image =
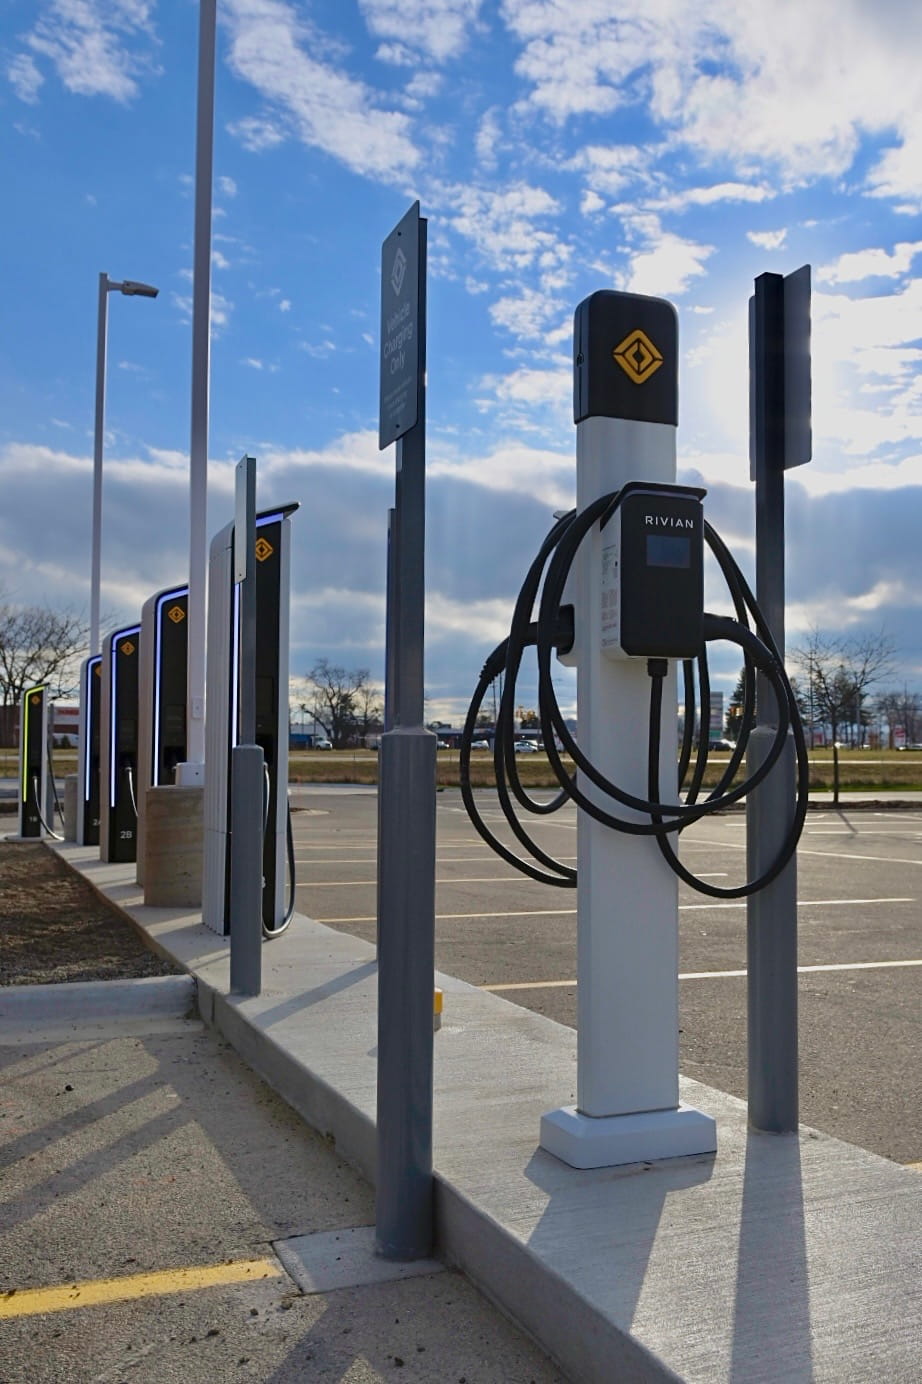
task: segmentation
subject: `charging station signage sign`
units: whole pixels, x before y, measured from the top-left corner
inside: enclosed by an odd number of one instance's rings
[[[420,205],[417,201],[383,242],[381,268],[381,339],[379,417],[379,448],[383,449],[408,432],[418,421],[422,353],[421,314],[421,239]]]
[[[598,290],[577,307],[574,323],[574,420],[577,424],[589,417],[606,417],[676,426],[678,415],[677,388],[677,320],[674,306],[662,299],[610,290]]]

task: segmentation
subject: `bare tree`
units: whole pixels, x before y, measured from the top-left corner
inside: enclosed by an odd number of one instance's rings
[[[0,606],[0,744],[13,744],[13,729],[17,723],[17,711],[24,691],[33,686],[48,685],[52,699],[73,692],[78,676],[78,658],[86,651],[87,623],[81,615],[70,609],[56,610],[39,606],[20,606],[4,601]]]
[[[835,803],[839,801],[839,774],[838,747],[841,735],[847,731],[851,739],[855,734],[862,744],[868,713],[867,701],[871,687],[892,672],[895,652],[893,641],[884,631],[852,639],[825,635],[815,629],[809,632],[807,644],[791,653],[791,661],[803,671],[806,684],[804,696],[812,724],[828,727],[833,749],[833,790]]]
[[[306,675],[308,701],[307,705],[314,720],[323,727],[335,748],[346,747],[379,726],[382,712],[378,691],[370,681],[368,669],[347,670],[332,664],[324,658],[318,660]]]
[[[887,722],[888,732],[888,748],[894,749],[894,733],[897,727],[902,727],[906,743],[915,744],[922,742],[922,697],[904,686],[901,690],[894,690],[880,693],[875,700],[877,712]]]

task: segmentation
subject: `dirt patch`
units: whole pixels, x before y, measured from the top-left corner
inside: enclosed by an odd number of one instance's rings
[[[130,978],[182,973],[179,968],[152,952],[134,926],[96,894],[89,885],[43,844],[0,843],[0,986]]]

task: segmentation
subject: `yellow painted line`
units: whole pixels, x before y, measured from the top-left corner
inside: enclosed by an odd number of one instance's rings
[[[922,1172],[922,1161],[918,1162],[913,1162],[903,1165],[912,1170]]]
[[[799,974],[922,967],[922,958],[890,961],[822,964],[804,965],[797,968]],[[485,991],[498,992],[553,988],[573,988],[577,986],[577,979],[565,979],[515,983],[486,984],[476,987]],[[724,978],[744,978],[747,974],[746,969],[701,972],[697,973],[679,973],[678,980],[690,980]]]
[[[252,1260],[184,1268],[105,1279],[81,1281],[43,1288],[33,1288],[0,1293],[0,1319],[42,1314],[135,1299],[148,1296],[187,1292],[213,1287],[281,1276],[282,1271],[274,1261],[264,1258]]]

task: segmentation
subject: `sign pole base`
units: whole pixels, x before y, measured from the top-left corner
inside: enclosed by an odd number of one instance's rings
[[[545,1114],[540,1123],[540,1146],[571,1167],[582,1169],[600,1168],[676,1157],[716,1153],[717,1144],[716,1122],[710,1116],[681,1103],[676,1109],[633,1113],[595,1118],[583,1114],[574,1106],[566,1106]]]

